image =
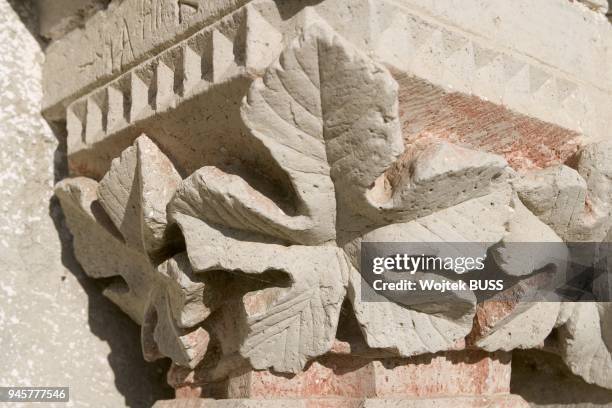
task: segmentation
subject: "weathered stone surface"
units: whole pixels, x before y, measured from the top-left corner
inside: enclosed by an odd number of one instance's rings
[[[492,247],[490,254],[497,266],[507,275],[525,277],[491,299],[485,301],[477,306],[473,327],[467,342],[488,351],[521,349],[541,346],[555,325],[561,304],[548,299],[542,302],[537,289],[551,286],[553,281],[562,286],[566,281],[566,271],[569,254],[563,242],[552,229],[541,221],[525,207],[517,197],[512,198],[513,213],[506,226],[507,230],[502,239]]]
[[[98,11],[106,8],[110,2],[110,0],[43,0],[36,0],[37,9],[39,18],[39,27],[40,35],[52,40],[60,38],[71,30],[83,25],[87,19]]]
[[[612,196],[612,184],[609,179],[612,172],[609,164],[612,157],[612,145],[608,140],[587,145],[578,152],[575,160],[576,170],[563,166],[555,167],[528,174],[515,184],[519,195],[527,207],[544,222],[552,228],[566,241],[600,242],[606,237],[611,225],[610,219]]]
[[[368,193],[371,205],[379,208],[387,221],[407,221],[430,214],[474,198],[491,193],[506,181],[507,162],[500,156],[464,148],[445,142],[441,142],[422,147],[420,151],[412,152],[413,146],[382,176]]]
[[[552,228],[560,237],[567,239],[572,237],[572,228],[585,211],[587,188],[586,182],[577,171],[564,165],[559,165],[528,173],[516,181],[516,189],[521,200],[531,212]]]
[[[551,228],[541,221],[523,205],[519,199],[514,198],[512,202],[513,212],[506,226],[507,231],[502,238],[493,248],[491,254],[496,264],[507,274],[513,276],[522,276],[529,275],[548,266],[554,261],[555,280],[563,283],[566,276],[565,271],[569,257],[569,253],[561,238]],[[537,243],[550,243],[548,247]],[[529,245],[525,243],[534,243],[534,245]]]
[[[407,73],[420,76],[435,84],[497,102],[503,101],[510,109],[578,131],[601,138],[606,133],[605,118],[611,107],[607,101],[612,82],[606,77],[607,56],[600,52],[602,44],[612,36],[612,31],[604,18],[585,8],[576,7],[566,0],[548,0],[534,5],[527,0],[510,5],[501,0],[497,0],[486,10],[475,0],[471,0],[459,9],[431,1],[404,0],[398,3],[383,1],[371,2],[361,1],[351,9],[341,0],[326,0],[311,6],[336,30],[356,46]],[[66,106],[75,99],[160,51],[167,45],[205,28],[215,19],[232,12],[231,19],[243,22],[227,24],[220,32],[237,45],[237,55],[243,59],[250,37],[243,35],[247,7],[259,13],[270,27],[283,34],[283,42],[272,41],[265,53],[278,55],[283,45],[291,42],[304,18],[295,2],[254,1],[237,11],[245,0],[208,3],[193,3],[194,7],[163,1],[143,15],[133,12],[135,1],[121,3],[115,10],[90,20],[84,31],[64,38],[49,50],[46,108]],[[69,73],[70,85],[61,79],[65,58],[76,62]],[[540,16],[555,16],[551,24],[543,28]],[[586,46],[569,48],[564,44],[568,38]],[[431,17],[425,20],[419,10],[424,10]],[[473,38],[475,26],[478,38]]]
[[[293,187],[305,207],[301,212],[312,213],[325,227],[335,223],[335,205],[326,203],[339,196],[341,210],[370,216],[371,212],[366,193],[374,182],[396,159],[403,150],[398,118],[397,85],[386,69],[369,58],[343,39],[325,24],[316,22],[306,29],[304,34],[282,53],[277,63],[268,69],[265,76],[253,83],[242,107],[243,119],[253,133],[270,151],[281,167],[287,170]],[[321,214],[334,214],[333,219],[323,218]],[[354,92],[358,92],[362,97],[354,99]]]
[[[369,347],[387,350],[397,355],[408,356],[437,351],[459,349],[464,345],[463,339],[471,329],[474,310],[468,302],[460,303],[450,303],[458,306],[462,306],[462,310],[451,313],[442,305],[435,305],[430,309],[436,310],[437,314],[432,314],[424,307],[422,312],[418,307],[410,308],[383,298],[377,299],[371,290],[361,288],[366,283],[355,269],[351,269],[348,294],[351,301],[365,341]],[[367,302],[362,300],[364,294],[373,301]]]
[[[53,196],[53,185],[65,172],[65,149],[62,132],[48,125],[40,114],[42,95],[42,65],[44,61],[44,45],[37,35],[37,14],[33,2],[0,0],[0,221],[0,260],[2,267],[0,282],[0,357],[2,364],[0,379],[1,386],[69,385],[71,402],[65,406],[93,407],[150,406],[158,399],[172,398],[172,390],[166,386],[163,373],[164,365],[144,363],[140,353],[138,327],[101,294],[99,286],[85,275],[73,257],[71,240],[59,204]],[[26,404],[0,403],[0,405],[30,405]]]
[[[479,256],[492,244],[502,239],[506,233],[506,225],[513,215],[512,200],[512,189],[506,184],[491,194],[469,200],[456,205],[445,208],[432,214],[407,223],[390,224],[372,231],[364,235],[364,240],[383,242],[421,242],[428,243],[458,242],[473,244],[468,247],[470,255]],[[440,249],[447,256],[458,255],[457,250],[449,246],[445,246]],[[357,241],[348,246],[347,250],[351,255],[355,264],[358,259],[355,253]],[[469,256],[466,252],[463,256]]]
[[[228,0],[209,2],[179,2],[167,0],[147,3],[142,3],[137,0],[128,0],[120,3],[106,11],[97,14],[86,23],[84,28],[73,31],[52,44],[47,52],[44,77],[45,98],[43,104],[45,108],[56,106],[67,98],[79,93],[95,84],[107,80],[153,55],[176,38],[184,37],[187,32],[192,32],[210,23],[247,2],[247,0]],[[72,62],[66,67],[65,60]]]
[[[209,334],[205,329],[196,326],[207,318],[222,302],[223,292],[213,289],[202,279],[193,274],[186,253],[181,253],[158,266],[156,270],[161,277],[159,286],[151,292],[150,300],[146,310],[141,332],[141,339],[144,355],[147,360],[154,360],[168,355],[177,364],[193,368],[201,362],[207,350],[209,342]]]
[[[100,204],[120,232],[128,246],[136,250],[147,253],[154,258],[167,247],[169,239],[166,235],[166,206],[174,194],[181,179],[171,162],[167,158],[150,139],[143,135],[134,141],[134,146],[127,149],[122,153],[120,158],[114,159],[110,170],[100,182],[98,189]]]
[[[518,298],[511,301],[503,301],[489,300],[478,306],[476,313],[474,328],[469,337],[470,343],[484,350],[490,351],[534,348],[542,345],[555,326],[557,316],[559,312],[560,304],[555,302],[529,302],[523,299]]]
[[[423,399],[419,398],[413,399],[368,399],[364,400],[358,399],[351,400],[343,399],[299,399],[263,400],[246,400],[242,399],[226,400],[189,399],[170,401],[158,401],[153,407],[158,408],[276,408],[399,408],[487,408],[491,407],[508,408],[525,408],[529,406],[521,397],[510,395],[502,395],[500,396],[431,398]]]
[[[575,240],[600,242],[605,238],[612,222],[610,216],[612,209],[612,141],[607,140],[590,144],[584,147],[579,153],[577,164],[577,172],[583,176],[587,183],[588,209],[592,213],[590,219],[588,218],[582,222],[581,229],[576,234]]]
[[[221,293],[210,294],[204,282],[193,276],[185,255],[178,255],[156,268],[155,260],[172,249],[174,239],[166,231],[166,206],[181,181],[172,164],[146,136],[140,136],[133,147],[127,149],[100,182],[85,178],[66,179],[57,185],[56,190],[74,237],[75,253],[87,274],[95,278],[114,278],[103,292],[143,327],[141,335],[143,353],[147,361],[169,356],[175,363],[193,368],[201,361],[207,349],[209,334],[198,326],[220,302]]]
[[[510,356],[504,352],[491,355],[476,351],[459,351],[408,358],[390,358],[374,361],[356,356],[326,356],[316,361],[303,372],[294,377],[288,378],[265,371],[250,371],[230,378],[227,385],[229,392],[227,398],[279,399],[288,398],[362,398],[431,398],[449,395],[488,395],[508,393],[510,381]],[[438,381],[441,376],[447,379],[443,384]],[[461,381],[470,377],[473,381]]]
[[[610,325],[612,310],[610,303],[563,303],[558,323],[562,323],[557,329],[557,334],[546,346],[560,355],[573,373],[583,378],[587,383],[594,384],[612,390],[612,355],[610,351],[612,347],[612,329]]]
[[[465,38],[453,31],[426,23],[409,8],[385,3],[360,4],[355,14],[338,0],[329,0],[296,13],[299,8],[291,2],[275,3],[256,1],[198,32],[111,82],[75,101],[67,110],[67,119],[74,129],[69,138],[77,141],[71,145],[70,156],[73,170],[81,174],[100,174],[106,171],[109,159],[117,155],[136,135],[128,128],[135,125],[151,134],[171,134],[172,138],[158,138],[165,149],[180,161],[179,167],[189,168],[188,174],[204,165],[238,156],[245,162],[254,160],[260,165],[266,160],[255,146],[247,152],[236,147],[245,142],[238,136],[246,130],[237,124],[239,112],[231,97],[242,93],[250,84],[246,72],[252,72],[241,57],[250,44],[261,45],[259,39],[242,35],[244,26],[255,26],[265,20],[270,26],[264,24],[266,33],[278,31],[284,33],[284,40],[278,43],[276,51],[262,50],[263,55],[275,56],[314,20],[326,22],[359,49],[369,52],[369,47],[387,27],[386,22],[399,16],[408,16],[403,22],[418,34],[448,41],[450,54],[430,51],[436,42],[419,47],[410,39],[396,46],[405,46],[406,60],[433,61],[431,69],[421,71],[419,67],[404,67],[397,76],[400,84],[400,113],[406,140],[425,135],[439,137],[503,155],[514,165],[537,167],[547,163],[559,163],[575,151],[582,124],[595,124],[601,115],[575,124],[573,118],[580,110],[568,108],[573,99],[605,101],[605,97],[594,98],[577,96],[580,84],[557,78],[543,66],[531,69],[523,60],[517,61],[515,56],[488,49],[486,44],[473,45],[471,37]],[[207,119],[218,108],[225,114],[206,121],[186,136],[174,121],[159,116],[171,111],[179,124],[192,123],[200,110]],[[108,124],[103,139],[81,140],[88,127],[89,117],[94,117],[93,128],[100,122]],[[490,94],[492,82],[473,74],[474,70],[488,74],[493,69],[492,78],[510,82]],[[373,29],[350,30],[348,26],[358,26],[353,19],[366,19],[379,16],[363,26]],[[210,152],[197,155],[178,140]],[[595,105],[584,112],[594,115],[604,102],[591,102]],[[463,79],[439,71],[445,66]],[[548,107],[538,121],[533,112]],[[481,55],[498,56],[490,61],[486,58],[477,65]],[[221,50],[231,50],[232,40],[237,51],[233,54]],[[528,89],[510,97],[509,93],[522,88]],[[376,56],[387,64],[388,60],[384,53]],[[506,106],[494,104],[486,100],[500,102],[502,97]],[[382,46],[388,47],[394,41],[381,41]],[[534,105],[531,90],[539,95]],[[142,103],[145,94],[149,95],[150,103]],[[560,95],[560,100],[548,97],[551,93]],[[138,106],[130,108],[131,100],[137,101]],[[281,17],[288,14],[294,17],[288,20]],[[161,86],[153,78],[161,78]],[[461,53],[466,42],[469,46]]]
[[[182,183],[178,200],[173,201],[173,207],[184,213],[196,216],[200,215],[211,223],[239,229],[245,229],[267,235],[277,235],[287,242],[306,243],[324,242],[335,238],[333,220],[329,214],[335,214],[335,209],[332,186],[328,186],[327,193],[322,193],[321,202],[310,196],[311,207],[319,207],[314,215],[289,215],[271,199],[252,187],[240,176],[228,174],[215,167],[202,167]],[[316,213],[321,213],[322,217],[317,217]],[[329,202],[329,208],[324,204]]]
[[[452,301],[439,296],[435,299],[427,299],[416,305],[401,305],[382,298],[376,302],[363,301],[364,293],[362,286],[367,284],[354,268],[350,275],[349,296],[366,342],[370,347],[388,349],[405,356],[458,348],[462,346],[463,338],[471,331],[474,312],[475,298],[470,298],[469,294],[464,294]],[[511,190],[506,188],[492,194],[471,200],[408,223],[391,224],[368,233],[363,237],[363,241],[380,242],[463,242],[472,246],[470,255],[453,253],[452,245],[440,256],[481,256],[491,244],[500,240],[506,232],[505,225],[511,217]],[[355,267],[360,267],[359,240],[348,245],[347,250]],[[382,296],[366,289],[367,296],[373,299]]]
[[[218,290],[211,289],[211,284],[207,282],[204,276],[197,276],[193,272],[186,253],[180,253],[157,267],[157,271],[164,276],[166,282],[165,287],[168,292],[168,299],[171,312],[179,326],[184,328],[192,327],[201,322],[217,307],[223,302],[223,294]]]
[[[165,357],[171,358],[174,363],[192,368],[201,362],[207,352],[210,338],[208,332],[199,326],[194,329],[183,329],[178,326],[168,307],[169,299],[162,289],[157,288],[151,295],[153,299],[145,311],[144,319],[141,329],[141,342],[144,358],[148,361],[153,361]]]
[[[171,383],[186,398],[208,397],[221,398],[246,398],[271,401],[288,398],[300,399],[315,398],[341,399],[348,401],[353,399],[374,398],[378,399],[391,398],[401,399],[442,397],[452,395],[477,396],[508,394],[510,381],[510,354],[463,350],[417,356],[409,358],[372,358],[362,355],[337,354],[332,353],[318,358],[293,377],[267,371],[257,371],[247,368],[231,371],[227,380],[211,382],[204,373],[207,369],[199,368],[191,375],[181,377],[175,369],[171,371]],[[441,377],[449,381],[439,382]]]
[[[70,171],[93,179],[74,178],[57,186],[77,240],[77,254],[92,275],[117,280],[108,291],[142,326],[142,347],[147,360],[168,356],[174,361],[171,379],[179,396],[208,396],[225,387],[223,397],[293,397],[306,404],[391,404],[366,398],[469,395],[488,369],[471,360],[465,371],[472,382],[439,382],[444,365],[433,374],[418,371],[419,363],[396,366],[385,357],[418,355],[474,347],[490,351],[546,346],[561,354],[572,370],[590,381],[607,387],[610,353],[606,306],[570,307],[555,303],[526,303],[537,288],[551,280],[547,268],[557,269],[556,279],[564,279],[565,240],[600,241],[609,236],[612,143],[598,141],[607,136],[612,81],[598,78],[609,70],[591,66],[579,70],[565,58],[595,55],[592,46],[612,37],[601,16],[562,0],[543,0],[525,20],[532,23],[546,11],[565,13],[558,22],[589,45],[572,54],[558,40],[540,40],[537,31],[510,41],[507,35],[526,25],[500,0],[485,8],[474,0],[451,9],[436,2],[405,0],[323,0],[310,3],[257,0],[159,2],[143,4],[125,0],[49,47],[48,96],[44,109],[49,118],[67,121]],[[481,256],[490,250],[493,263],[513,284],[498,297],[477,307],[474,293],[454,291],[369,302],[363,296],[369,285],[357,270],[361,242],[446,243],[438,256]],[[329,354],[364,358],[364,366],[347,365],[344,379],[319,363]],[[514,250],[512,245],[526,242],[558,243],[555,264],[536,246]],[[58,69],[71,54],[79,65],[68,79],[58,80]],[[597,340],[589,344],[575,332],[583,324]],[[73,51],[102,38],[104,46],[86,51]],[[425,387],[398,380],[419,374]],[[312,373],[330,378],[331,383],[313,383]],[[482,394],[508,394],[504,388]],[[453,242],[470,245],[459,252]],[[524,0],[511,7],[529,7]],[[475,405],[496,402],[468,400]],[[599,62],[610,65],[606,54]]]
[[[241,329],[224,334],[235,338],[228,343],[236,342],[242,355],[250,361],[254,368],[261,369],[272,367],[279,372],[298,372],[310,358],[323,354],[331,348],[339,318],[340,308],[346,290],[347,268],[343,253],[338,248],[328,247],[281,246],[277,244],[250,242],[232,237],[232,231],[223,231],[213,228],[203,221],[177,212],[171,205],[170,215],[180,226],[185,236],[191,265],[197,273],[216,273],[220,270],[250,274],[262,274],[267,271],[278,271],[286,274],[290,283],[288,287],[266,289],[246,295],[240,302],[243,315],[227,315]]]
[[[145,306],[148,300],[149,294],[155,282],[155,272],[147,257],[141,253],[124,245],[122,238],[99,205],[97,194],[98,183],[93,180],[84,178],[64,179],[57,185],[55,191],[60,200],[69,227],[74,239],[75,256],[87,274],[94,278],[119,277],[115,281],[105,288],[104,294],[117,304],[133,319],[138,323],[142,323]]]

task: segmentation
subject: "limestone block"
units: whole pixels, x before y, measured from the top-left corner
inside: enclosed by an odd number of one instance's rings
[[[69,151],[71,171],[98,177],[107,171],[109,160],[125,148],[136,136],[134,129],[139,128],[154,136],[156,141],[166,152],[177,160],[176,164],[187,176],[204,165],[219,165],[232,160],[259,170],[273,162],[264,146],[242,136],[251,132],[243,125],[237,101],[251,84],[253,74],[260,71],[246,64],[243,57],[248,49],[257,50],[263,41],[245,34],[244,26],[261,27],[268,37],[279,39],[278,33],[283,34],[283,41],[269,43],[275,52],[265,49],[257,52],[267,56],[258,63],[259,68],[275,59],[286,44],[290,44],[312,24],[326,24],[344,37],[351,46],[371,57],[371,39],[386,29],[387,19],[406,15],[405,25],[426,36],[432,33],[432,27],[405,7],[390,6],[387,1],[371,2],[359,1],[359,7],[352,8],[340,0],[328,0],[319,5],[301,8],[291,2],[282,3],[257,0],[184,39],[117,77],[71,101],[66,110],[69,132]],[[506,71],[500,80],[504,102],[487,94],[481,95],[469,86],[458,86],[456,77],[441,75],[438,68],[413,73],[410,66],[391,70],[399,85],[400,118],[406,146],[412,145],[416,139],[434,137],[472,148],[502,155],[516,168],[537,168],[564,161],[575,152],[582,127],[597,123],[600,116],[575,124],[573,117],[581,110],[556,105],[583,98],[574,98],[577,85],[558,81],[564,90],[562,100],[548,97],[552,89],[537,90],[541,97],[533,107],[530,92],[521,93],[515,105],[506,93],[529,85],[529,69],[513,55],[505,55],[501,60],[523,73],[516,77],[520,84],[506,82]],[[456,72],[458,62],[442,53],[414,49],[414,41],[397,42],[392,39],[380,43],[400,48],[407,61],[423,61],[433,58],[432,66]],[[434,37],[456,45],[449,50],[463,51],[462,43],[473,41],[437,26]],[[469,53],[459,66],[464,67],[468,82],[477,77],[471,74],[476,56],[472,48],[468,47]],[[557,82],[552,73],[542,71],[541,67],[533,71],[557,92]],[[357,27],[356,19],[372,18],[365,25],[368,29],[353,30],[347,27]],[[498,53],[479,44],[477,54],[489,55]],[[546,115],[539,115],[534,109],[551,104]],[[385,64],[390,64],[386,55],[373,54]],[[414,58],[416,51],[424,53],[423,58]],[[595,106],[586,110],[589,115],[596,112]],[[288,14],[294,17],[288,20],[282,17]],[[107,126],[100,132],[100,123]],[[242,149],[246,142],[251,148]],[[190,131],[184,132],[186,122]]]
[[[75,30],[50,45],[45,66],[44,79],[45,94],[43,106],[52,107],[94,85],[102,83],[152,56],[170,42],[207,25],[222,16],[245,4],[248,0],[227,0],[210,2],[206,1],[188,2],[167,0],[143,3],[136,0],[128,0],[97,14],[87,22],[82,29]],[[65,64],[66,59],[71,61],[70,68]]]
[[[460,9],[432,1],[403,0],[399,2],[361,0],[349,3],[339,0],[326,0],[310,6],[346,39],[364,51],[407,74],[420,77],[436,85],[506,105],[512,110],[601,139],[606,133],[605,117],[610,113],[609,93],[612,85],[607,78],[608,55],[599,51],[612,32],[606,20],[597,14],[573,5],[569,1],[547,0],[534,4],[528,0],[510,4],[502,0],[496,0],[487,9],[477,0],[469,0]],[[122,2],[112,10],[90,19],[85,28],[65,37],[50,48],[46,65],[45,111],[56,119],[64,117],[63,108],[92,90],[116,78],[123,72],[166,50],[169,45],[212,28],[214,22],[228,16],[228,24],[220,30],[215,28],[236,50],[236,64],[244,72],[248,70],[244,63],[253,59],[249,55],[275,55],[299,33],[305,19],[296,2],[229,0],[210,2],[177,3],[167,0],[155,5],[144,5],[141,14],[136,0]],[[573,38],[579,46],[567,48],[566,38]],[[65,67],[65,60],[75,61],[73,66]],[[541,25],[542,18],[548,18],[549,24]],[[263,32],[267,41],[257,41]],[[432,18],[423,18],[423,10]]]
[[[463,2],[460,10],[434,1],[405,0],[395,7],[385,4],[379,18],[384,24],[378,44],[381,56],[402,70],[410,70],[419,76],[431,78],[433,83],[449,86],[459,91],[473,94],[487,100],[506,103],[510,108],[551,123],[560,124],[581,132],[575,119],[584,106],[600,98],[602,94],[591,99],[592,92],[574,86],[577,78],[588,78],[595,88],[604,81],[609,90],[609,82],[598,64],[608,64],[609,59],[594,48],[567,47],[568,37],[581,44],[587,41],[600,41],[610,35],[610,28],[601,16],[565,1],[542,1],[535,7],[529,2],[510,3],[499,1],[489,9],[476,1]],[[568,77],[558,78],[546,67],[526,63],[522,56],[534,57],[572,73]],[[447,21],[448,28],[401,13],[403,7],[421,9],[436,21]],[[480,42],[454,35],[449,27],[475,28],[477,35],[488,40]],[[592,122],[582,130],[587,134],[605,136],[604,124]],[[573,65],[568,60],[568,53],[578,58]],[[549,16],[546,28],[540,23],[545,16]],[[502,52],[505,46],[518,52]],[[572,28],[562,29],[565,24],[570,24]],[[581,19],[592,24],[577,23]],[[497,43],[501,48],[490,46]],[[550,35],[554,31],[559,35]]]
[[[316,361],[304,371],[293,377],[289,378],[265,371],[249,371],[230,377],[226,386],[229,390],[227,398],[277,399],[290,398],[344,398],[348,399],[371,398],[395,398],[399,399],[420,398],[433,398],[451,395],[488,395],[509,393],[510,380],[510,356],[506,353],[496,353],[491,355],[478,351],[457,351],[409,358],[390,358],[375,360],[355,356],[333,355],[324,356]],[[449,380],[441,384],[438,379],[441,375]],[[462,381],[466,377],[473,378],[473,381]]]
[[[271,402],[286,399],[335,399],[346,402],[359,399],[381,399],[392,398],[398,400],[441,398],[452,395],[475,396],[508,395],[510,385],[510,354],[502,352],[490,353],[473,350],[461,350],[405,358],[391,357],[373,359],[367,356],[330,353],[316,359],[302,371],[291,377],[272,372],[242,368],[230,371],[228,379],[212,383],[205,373],[206,368],[197,368],[192,376],[178,378],[176,369],[171,370],[171,382],[184,398],[211,397],[216,398],[261,400]],[[440,383],[440,376],[448,380]]]
[[[367,360],[343,356],[339,357],[331,356],[326,356],[314,362],[304,371],[291,378],[277,375],[268,371],[255,371],[249,370],[232,374],[226,384],[228,399],[239,398],[264,399],[307,398],[311,397],[352,399],[375,396],[374,374],[372,364]]]

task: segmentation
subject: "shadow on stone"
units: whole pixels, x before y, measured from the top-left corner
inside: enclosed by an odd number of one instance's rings
[[[88,297],[88,318],[89,330],[96,336],[109,344],[111,352],[107,357],[108,363],[114,374],[116,390],[124,397],[126,406],[140,408],[151,407],[156,400],[173,398],[173,390],[167,385],[166,374],[170,362],[165,360],[154,363],[146,363],[142,356],[140,341],[140,328],[101,294],[101,284],[86,276],[73,254],[72,237],[66,225],[59,201],[54,196],[49,203],[48,212],[52,219],[61,243],[61,262],[73,274]],[[38,21],[35,2],[30,0],[6,0],[43,51],[48,42],[38,34]],[[58,141],[58,146],[54,154],[54,183],[68,176],[65,123],[48,123]],[[92,354],[91,359],[100,357]],[[88,373],[82,373],[85,377]]]
[[[111,351],[107,358],[115,377],[115,385],[119,393],[124,396],[126,406],[138,408],[151,407],[156,400],[173,398],[173,390],[167,385],[165,376],[169,366],[168,360],[151,363],[144,362],[140,344],[140,328],[117,307],[101,294],[103,288],[102,284],[86,276],[73,253],[72,237],[66,225],[59,201],[54,197],[50,200],[49,213],[53,220],[62,245],[61,262],[76,278],[89,298],[88,323],[92,333],[109,344]],[[56,183],[67,175],[65,126],[55,123],[51,126],[58,140],[58,147],[55,153],[55,170],[54,178]]]
[[[316,5],[322,2],[322,0],[275,0],[280,14],[283,20],[287,20],[291,18],[301,11],[306,7]]]
[[[32,36],[38,43],[43,51],[44,51],[49,41],[39,35],[39,24],[36,3],[34,0],[7,0],[7,2],[16,13],[23,24],[32,35]]]
[[[90,332],[110,345],[111,352],[107,357],[108,363],[114,373],[116,390],[125,398],[125,406],[139,408],[151,407],[156,400],[173,398],[173,391],[166,383],[166,374],[170,361],[164,360],[154,363],[146,363],[142,356],[140,341],[140,330],[138,326],[101,294],[101,284],[86,276],[73,254],[72,237],[66,225],[59,201],[53,196],[49,203],[49,214],[53,221],[61,243],[61,262],[73,274],[88,297],[88,320]],[[49,123],[58,142],[58,146],[54,154],[54,182],[56,183],[68,175],[66,152],[66,144],[65,123]],[[21,3],[10,0],[11,5],[31,32],[37,28],[33,17],[28,17],[32,11],[30,2]],[[90,358],[98,358],[93,354]]]
[[[612,391],[585,382],[580,378],[571,373],[558,356],[538,350],[515,350],[513,354],[511,384],[511,393],[520,395],[533,406],[552,406],[593,407],[612,407]]]

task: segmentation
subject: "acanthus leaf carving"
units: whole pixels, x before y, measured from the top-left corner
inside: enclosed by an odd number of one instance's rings
[[[140,137],[116,159],[101,182],[79,178],[62,182],[57,190],[75,236],[76,255],[93,277],[122,276],[127,286],[119,281],[106,292],[142,325],[142,345],[147,359],[169,356],[177,364],[192,368],[201,363],[216,326],[204,328],[202,324],[210,315],[222,321],[230,338],[221,346],[224,353],[236,353],[254,368],[297,373],[310,361],[330,350],[336,335],[341,306],[347,292],[368,346],[405,356],[459,348],[473,326],[474,298],[457,296],[461,307],[450,307],[442,301],[411,305],[365,302],[360,297],[363,281],[354,258],[351,266],[348,259],[362,240],[381,239],[426,242],[472,242],[478,255],[491,243],[502,242],[497,253],[502,269],[510,275],[528,276],[536,267],[500,251],[506,243],[522,239],[519,229],[535,226],[541,239],[559,240],[555,233],[520,205],[512,205],[513,192],[507,180],[516,176],[502,157],[438,141],[404,151],[398,109],[398,85],[388,71],[320,21],[308,25],[261,77],[254,80],[241,106],[241,114],[250,136],[260,142],[287,175],[296,198],[292,209],[265,195],[238,174],[230,174],[216,167],[204,166],[182,181],[169,159],[147,137]],[[474,345],[490,350],[536,345],[545,337],[557,313],[558,305],[526,310],[517,308]],[[579,168],[594,176],[566,195],[578,202],[589,193],[599,205],[609,198],[606,170],[599,172],[601,158],[596,151],[586,151]],[[540,333],[524,342],[500,344],[500,338],[532,318],[539,309],[549,312]],[[188,250],[172,258],[174,223],[181,229]],[[595,369],[594,382],[601,383],[601,369],[591,364],[575,370],[586,378]],[[606,206],[597,207],[597,237],[604,231]],[[219,32],[225,57],[233,59],[232,42]],[[570,363],[583,356],[567,341],[564,347]],[[560,223],[565,231],[574,218],[565,212]],[[577,228],[582,235],[593,227],[587,222]],[[593,353],[600,357],[603,347]],[[247,280],[264,281],[251,285]]]
[[[279,272],[286,276],[289,282],[286,287],[278,287],[279,281],[270,282],[272,287],[235,295],[231,302],[241,311],[225,316],[239,327],[230,334],[235,345],[236,351],[248,359],[255,369],[273,368],[280,372],[299,372],[309,359],[323,354],[331,348],[336,332],[341,304],[346,293],[347,273],[344,255],[340,249],[332,247],[292,245],[288,247],[268,242],[255,242],[252,233],[210,225],[204,221],[176,211],[172,203],[169,208],[171,219],[177,222],[184,234],[191,264],[195,272],[202,275],[217,275],[224,271],[236,274],[250,275],[249,279],[257,279],[267,272]],[[284,350],[283,354],[272,350]]]
[[[319,235],[318,243],[335,239],[336,209],[336,197],[357,208],[367,205],[365,194],[375,180],[404,150],[398,119],[397,85],[388,71],[344,40],[323,22],[315,22],[306,28],[304,33],[282,52],[277,62],[270,66],[263,77],[254,81],[242,105],[242,117],[254,136],[268,148],[272,156],[288,174],[298,197],[300,206],[297,213],[309,215],[313,221],[312,233]],[[304,244],[314,241],[301,239]]]
[[[142,135],[116,160],[100,183],[83,177],[63,180],[55,188],[73,235],[76,257],[88,275],[95,278],[115,278],[103,293],[117,304],[142,327],[143,354],[149,359],[159,358],[163,355],[171,357],[176,363],[193,367],[202,359],[205,350],[207,334],[199,327],[193,328],[206,317],[204,310],[196,310],[194,315],[203,314],[195,319],[188,309],[194,303],[188,301],[193,292],[200,289],[198,282],[192,282],[188,273],[171,263],[169,275],[167,262],[157,267],[158,260],[177,245],[174,235],[168,232],[165,208],[180,181],[180,177],[169,160],[150,139]]]
[[[438,294],[430,295],[424,294],[425,299],[418,299],[412,296],[405,299],[408,303],[383,298],[372,290],[358,272],[360,255],[359,245],[363,242],[380,242],[451,243],[450,247],[440,246],[445,252],[438,256],[466,256],[465,252],[457,253],[452,243],[465,243],[463,250],[477,256],[503,237],[506,231],[505,226],[512,214],[511,202],[512,190],[507,187],[496,192],[463,203],[407,223],[392,224],[373,230],[357,240],[350,242],[345,249],[350,254],[355,270],[350,274],[349,296],[366,342],[370,347],[388,349],[404,356],[462,348],[464,337],[470,332],[475,311],[476,299],[473,294],[449,293],[445,298]]]
[[[166,220],[165,207],[173,195],[180,182],[181,178],[170,161],[149,138],[142,136],[135,140],[134,145],[123,151],[120,157],[113,160],[110,169],[99,183],[98,194],[102,206],[124,238],[127,245],[135,249],[155,257],[169,241],[164,239],[166,232]]]
[[[215,310],[223,304],[223,290],[224,282],[222,278],[217,278],[215,284],[206,280],[204,276],[195,276],[185,252],[178,254],[157,266],[156,271],[161,283],[151,292],[149,301],[145,312],[145,320],[141,330],[141,340],[145,359],[152,361],[165,356],[170,357],[176,364],[193,368],[202,361],[207,350],[210,339],[210,334],[200,324]]]
[[[86,274],[94,278],[116,278],[103,292],[137,323],[141,324],[144,318],[143,313],[149,294],[155,282],[155,276],[149,260],[141,253],[125,246],[123,239],[99,204],[97,193],[98,183],[94,180],[82,177],[63,180],[55,186],[55,191],[61,203],[69,228],[73,235],[73,243],[76,257]]]

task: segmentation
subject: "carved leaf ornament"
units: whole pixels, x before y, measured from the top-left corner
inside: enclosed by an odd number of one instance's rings
[[[203,360],[211,338],[219,338],[224,354],[239,354],[254,368],[296,373],[303,369],[308,361],[329,351],[336,337],[341,308],[345,298],[352,302],[366,345],[405,356],[457,348],[472,328],[476,300],[467,297],[462,310],[422,308],[392,303],[363,302],[357,252],[361,241],[494,242],[517,239],[516,232],[508,227],[519,223],[514,214],[526,211],[507,179],[513,175],[502,157],[447,144],[436,144],[417,151],[412,157],[405,158],[398,109],[398,86],[389,71],[339,36],[323,22],[316,21],[286,47],[261,78],[254,79],[240,109],[244,123],[288,177],[295,196],[295,212],[288,212],[240,176],[206,165],[183,180],[160,148],[143,134],[114,161],[101,182],[81,177],[64,180],[55,187],[74,238],[75,255],[89,276],[111,280],[104,293],[142,326],[143,353],[148,360],[168,356],[177,364],[193,368]],[[528,216],[530,227],[542,231],[542,236],[556,236],[540,219]],[[580,316],[578,308],[566,325],[569,334]],[[569,361],[575,361],[576,347],[562,348]],[[490,349],[501,348],[494,340],[480,340]],[[449,190],[458,192],[446,200],[444,194]],[[222,326],[232,330],[216,332]],[[598,356],[602,348],[590,352]]]

